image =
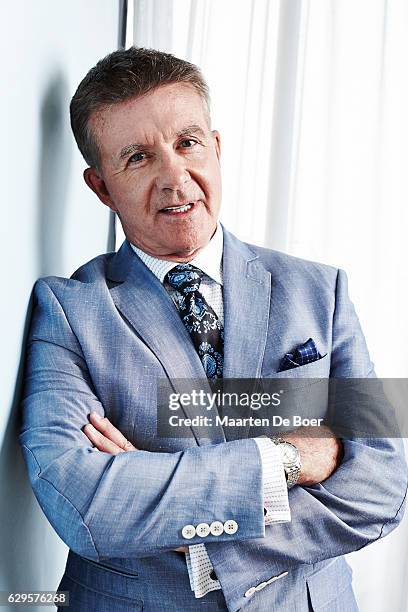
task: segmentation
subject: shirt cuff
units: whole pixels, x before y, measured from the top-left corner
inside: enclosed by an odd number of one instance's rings
[[[203,543],[195,545],[190,545],[186,554],[186,560],[190,583],[191,590],[194,591],[195,598],[201,598],[211,591],[221,589],[221,585],[216,577],[210,560],[204,545]]]
[[[253,438],[257,444],[260,454],[262,467],[265,516],[265,525],[269,525],[274,523],[291,522],[291,516],[288,498],[288,492],[285,474],[281,456],[275,444],[268,437],[260,437],[258,438]]]

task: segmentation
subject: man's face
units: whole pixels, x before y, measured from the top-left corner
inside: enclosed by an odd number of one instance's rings
[[[189,261],[208,243],[215,231],[221,202],[220,145],[219,134],[209,128],[203,100],[192,86],[178,83],[162,86],[141,97],[115,105],[91,116],[91,127],[99,145],[101,161],[100,171],[88,167],[84,174],[87,184],[107,206],[118,213],[126,236],[134,244],[153,256],[174,261]]]

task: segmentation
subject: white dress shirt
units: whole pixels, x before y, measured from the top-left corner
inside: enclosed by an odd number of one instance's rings
[[[286,481],[281,456],[275,444],[267,437],[254,438],[260,454],[262,469],[265,516],[265,524],[287,522],[291,520]],[[224,324],[224,313],[222,289],[223,285],[222,255],[223,251],[223,234],[222,229],[218,223],[216,231],[211,240],[190,263],[204,272],[200,286],[200,291],[217,315],[222,327]],[[196,598],[202,597],[211,591],[222,588],[215,574],[204,544],[200,544],[189,546],[189,550],[186,554],[186,560],[191,586]],[[131,247],[143,262],[162,283],[167,273],[175,266],[177,262],[158,259],[147,254],[132,244]],[[177,302],[175,298],[176,290],[172,289],[169,292],[176,306]]]

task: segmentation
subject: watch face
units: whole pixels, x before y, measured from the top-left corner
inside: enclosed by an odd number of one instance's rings
[[[286,463],[291,464],[296,462],[298,457],[298,451],[295,446],[289,443],[284,443],[281,445],[282,453],[282,458],[285,464]]]

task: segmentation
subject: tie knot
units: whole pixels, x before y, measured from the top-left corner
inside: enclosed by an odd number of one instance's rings
[[[200,285],[203,273],[200,269],[190,264],[178,264],[167,273],[164,280],[172,288],[182,293],[188,293],[199,290]]]

